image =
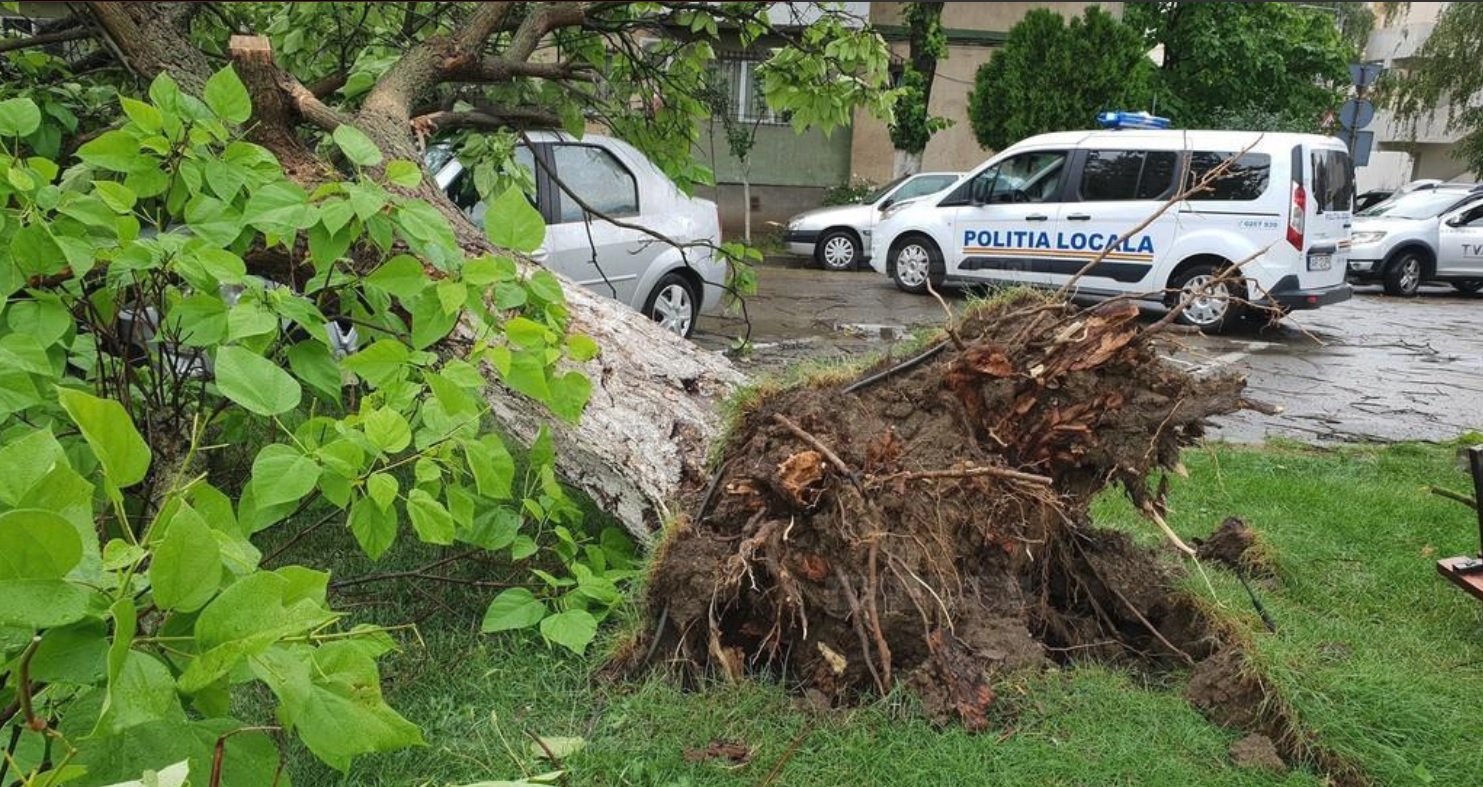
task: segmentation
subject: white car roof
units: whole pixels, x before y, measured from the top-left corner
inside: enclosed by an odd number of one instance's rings
[[[1318,135],[1282,132],[1257,132],[1222,130],[1181,130],[1125,129],[1121,130],[1092,130],[1056,132],[1034,136],[1016,143],[1013,147],[1028,146],[1049,146],[1086,147],[1101,145],[1116,148],[1132,145],[1180,149],[1186,146],[1220,151],[1243,149],[1255,143],[1257,148],[1288,147],[1300,143],[1327,148],[1344,149],[1343,143],[1336,138]]]

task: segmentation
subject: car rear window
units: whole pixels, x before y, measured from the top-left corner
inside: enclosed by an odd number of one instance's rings
[[[1350,156],[1347,152],[1336,150],[1315,150],[1311,153],[1313,176],[1311,190],[1315,196],[1318,212],[1338,211],[1343,212],[1352,210],[1355,196],[1354,174]]]
[[[1118,201],[1155,199],[1165,195],[1173,184],[1179,154],[1168,151],[1090,150],[1086,155],[1080,187],[1080,198],[1084,201]]]
[[[1271,157],[1266,154],[1248,153],[1240,156],[1225,173],[1207,185],[1205,189],[1189,198],[1193,201],[1253,201],[1262,196],[1270,183]],[[1186,178],[1186,187],[1196,184],[1223,162],[1236,155],[1236,151],[1193,151],[1190,156],[1189,173]]]

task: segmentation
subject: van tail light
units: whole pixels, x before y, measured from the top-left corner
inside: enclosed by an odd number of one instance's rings
[[[1305,222],[1307,199],[1306,191],[1301,183],[1293,182],[1292,189],[1289,219],[1286,236],[1289,244],[1299,251],[1303,250],[1305,235]]]

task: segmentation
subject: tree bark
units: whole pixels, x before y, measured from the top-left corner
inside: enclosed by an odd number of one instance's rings
[[[494,415],[516,439],[530,442],[542,426],[550,427],[557,446],[557,470],[646,545],[673,512],[672,504],[685,488],[705,483],[707,450],[721,429],[718,405],[744,378],[725,358],[681,339],[623,305],[558,276],[564,287],[572,320],[570,330],[592,336],[603,352],[581,368],[593,382],[593,394],[582,420],[574,427],[562,423],[544,407],[504,387],[491,370],[487,398]],[[167,7],[151,4],[90,3],[92,13],[122,57],[146,79],[166,70],[186,88],[199,91],[215,67],[177,31],[167,34],[173,23]],[[387,158],[421,160],[420,144],[410,120],[410,102],[429,86],[431,69],[458,67],[463,39],[431,41],[409,53],[406,68],[394,68],[353,118],[331,118],[355,125],[381,147]],[[308,149],[297,138],[291,124],[307,117],[305,103],[313,94],[290,76],[276,70],[260,43],[243,48],[243,81],[254,94],[254,139],[275,153],[299,160]],[[448,217],[461,246],[472,256],[494,250],[484,236],[428,179],[414,194],[429,201]],[[580,18],[580,8],[541,6],[528,13],[511,46],[528,56],[544,30]],[[505,16],[489,8],[475,21],[492,30]],[[332,171],[327,162],[289,174]],[[533,273],[534,263],[520,261],[521,273]]]

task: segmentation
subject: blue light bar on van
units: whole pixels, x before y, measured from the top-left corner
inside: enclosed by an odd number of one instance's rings
[[[1167,118],[1157,117],[1145,112],[1108,111],[1097,114],[1097,123],[1103,127],[1110,129],[1169,129],[1172,122]]]

